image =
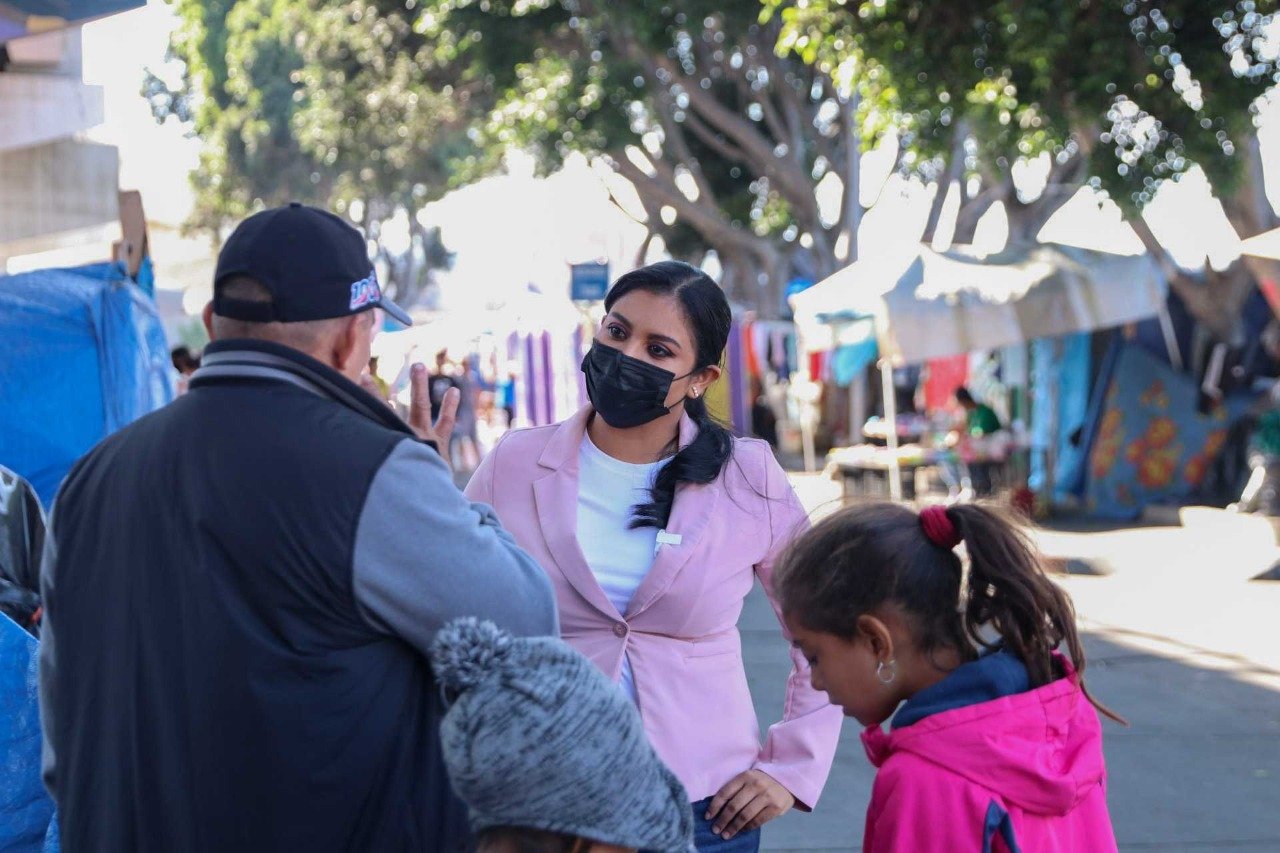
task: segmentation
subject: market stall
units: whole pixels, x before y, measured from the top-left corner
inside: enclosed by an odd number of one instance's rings
[[[853,264],[790,300],[808,349],[830,349],[874,341],[883,378],[885,418],[897,422],[892,379],[893,368],[981,350],[991,350],[1115,326],[1164,314],[1167,285],[1157,266],[1146,256],[1125,256],[1053,244],[1016,245],[986,257],[954,250],[940,254],[922,245],[907,252],[890,252]],[[888,430],[885,458],[890,492],[896,500],[903,494],[898,430]],[[1052,394],[1044,401],[1050,414],[1049,435],[1058,433],[1052,416],[1055,400]]]

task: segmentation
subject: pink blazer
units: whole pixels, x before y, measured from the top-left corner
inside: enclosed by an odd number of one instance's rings
[[[790,539],[808,526],[807,515],[765,442],[737,439],[733,459],[715,483],[680,487],[667,530],[682,537],[679,545],[663,545],[625,615],[618,613],[598,583],[577,542],[578,453],[591,412],[589,408],[561,424],[509,433],[483,462],[466,489],[469,498],[492,505],[504,526],[546,570],[557,592],[563,638],[617,681],[624,654],[630,657],[643,724],[657,752],[676,773],[695,802],[712,796],[737,774],[758,767],[785,786],[805,809],[815,806],[832,764],[842,719],[840,710],[811,688],[807,663],[793,649],[783,720],[770,728],[763,746],[744,669],[737,620],[756,576],[774,602],[771,584],[773,563]],[[697,426],[688,417],[681,424],[681,445],[696,437]]]

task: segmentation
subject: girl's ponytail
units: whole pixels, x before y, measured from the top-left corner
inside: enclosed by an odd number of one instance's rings
[[[1033,687],[1042,686],[1061,676],[1054,669],[1052,653],[1062,645],[1076,670],[1082,691],[1100,712],[1119,722],[1125,721],[1092,698],[1084,686],[1085,654],[1078,633],[1074,608],[1067,594],[1045,574],[1040,557],[1024,528],[1004,511],[983,505],[959,504],[946,510],[968,554],[967,583],[961,585],[959,606],[964,636],[977,647],[993,648],[992,634],[1025,664]]]

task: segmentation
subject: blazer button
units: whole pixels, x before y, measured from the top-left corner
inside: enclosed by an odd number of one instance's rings
[[[625,638],[628,633],[628,629],[627,624],[620,622],[614,624],[613,633],[619,638]]]

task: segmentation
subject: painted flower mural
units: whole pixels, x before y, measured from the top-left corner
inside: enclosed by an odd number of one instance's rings
[[[1134,518],[1149,503],[1178,503],[1192,497],[1225,444],[1232,412],[1220,407],[1204,416],[1197,411],[1198,387],[1192,378],[1174,372],[1170,367],[1137,347],[1125,347],[1117,357],[1089,458],[1090,479],[1085,492],[1086,504],[1099,515],[1117,518]]]

